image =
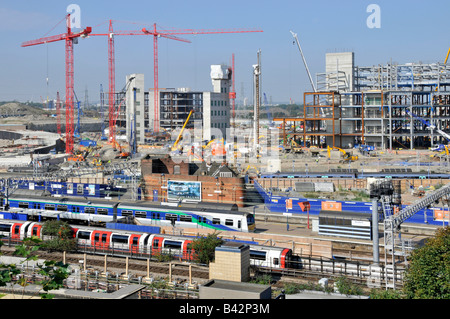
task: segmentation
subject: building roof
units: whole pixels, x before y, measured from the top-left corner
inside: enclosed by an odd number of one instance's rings
[[[220,177],[236,177],[239,175],[226,165],[228,164],[225,163],[209,162],[211,163],[203,162],[199,165],[199,166],[198,170],[192,175],[201,176],[201,175],[215,177],[217,176]],[[221,173],[231,173],[231,175],[229,176],[221,176],[220,172]]]

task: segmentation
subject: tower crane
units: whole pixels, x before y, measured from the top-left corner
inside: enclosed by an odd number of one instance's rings
[[[191,29],[171,30],[158,30],[156,23],[153,24],[153,28],[150,30],[143,28],[141,30],[129,31],[114,31],[112,25],[112,20],[110,20],[108,33],[91,34],[91,36],[108,36],[108,63],[109,85],[109,126],[110,131],[109,136],[111,141],[114,132],[114,128],[112,124],[114,120],[114,111],[115,71],[115,60],[114,37],[117,35],[153,35],[154,53],[154,131],[159,133],[159,104],[158,93],[159,89],[158,68],[158,38],[162,37],[165,38],[190,43],[191,41],[176,36],[180,35],[195,34],[193,35],[204,34],[231,33],[258,32],[262,32],[262,30],[244,30],[240,29],[226,30],[222,29],[216,30],[208,30],[204,29],[198,30]]]
[[[61,104],[59,92],[57,92],[56,110],[57,120],[57,132],[61,137],[61,115],[60,117],[61,109]]]
[[[21,46],[26,47],[65,40],[65,62],[66,84],[66,128],[66,153],[73,154],[74,150],[74,48],[73,46],[79,37],[84,38],[88,36],[92,31],[92,27],[87,27],[79,32],[73,33],[71,29],[70,18],[70,14],[66,14],[67,32],[62,34],[51,36],[29,41],[23,42]]]
[[[147,34],[143,30],[123,31],[114,31],[113,26],[113,20],[109,20],[109,28],[107,33],[92,33],[91,36],[107,36],[108,40],[108,84],[109,88],[108,99],[108,114],[109,132],[109,136],[108,141],[112,144],[114,144],[115,138],[115,120],[117,119],[117,115],[115,113],[116,109],[115,92],[115,44],[114,40],[115,36],[145,35]],[[168,38],[179,41],[184,42],[190,43],[191,41],[180,38],[174,36],[170,37],[166,36]]]
[[[180,39],[174,36],[178,35],[186,35],[211,34],[234,33],[262,32],[262,30],[256,30],[234,29],[230,30],[224,29],[202,29],[198,30],[190,29],[168,30],[157,30],[156,23],[153,26],[153,30],[147,30],[145,27],[141,30],[146,34],[153,35],[154,51],[154,131],[159,133],[159,96],[158,92],[159,88],[158,79],[158,38],[163,37],[171,39]]]

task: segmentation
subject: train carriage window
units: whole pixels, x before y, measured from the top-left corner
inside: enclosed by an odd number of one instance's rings
[[[250,259],[261,260],[266,260],[266,252],[262,251],[252,251],[251,249],[250,254]]]
[[[19,202],[18,207],[21,208],[29,208],[29,203],[27,202]]]
[[[102,242],[106,242],[107,240],[107,234],[102,234]]]
[[[171,220],[177,221],[178,219],[178,215],[176,214],[166,214],[165,219],[168,220],[173,221]]]
[[[72,212],[75,213],[79,213],[80,211],[80,207],[78,206],[72,206]]]
[[[85,207],[84,212],[87,214],[95,214],[95,208],[93,207]]]
[[[9,234],[11,226],[12,225],[5,224],[0,224],[0,232],[8,232]]]
[[[279,265],[279,258],[273,258],[273,265]]]
[[[158,213],[152,213],[152,219],[156,219],[159,220],[160,218],[160,214]]]
[[[133,211],[131,210],[122,210],[121,214],[123,215],[121,216],[133,216]]]
[[[94,236],[94,241],[97,242],[98,242],[100,238],[100,234],[98,233],[97,232]]]
[[[225,219],[225,225],[228,226],[233,226],[234,225],[234,221],[231,219]]]
[[[180,217],[180,221],[187,222],[192,222],[192,216],[190,215],[181,215]]]
[[[132,245],[138,245],[139,237],[134,237],[132,243]]]
[[[91,232],[83,231],[79,231],[77,236],[79,240],[80,239],[84,239],[89,240],[90,238],[90,236]]]
[[[45,205],[44,209],[47,210],[55,210],[55,205],[51,204],[45,204]]]
[[[58,205],[57,207],[57,211],[67,211],[68,209],[67,205]]]
[[[32,236],[37,236],[38,228],[39,227],[35,226],[32,228]]]
[[[102,208],[98,208],[97,210],[97,214],[102,215],[107,215],[108,213],[108,209]]]
[[[155,249],[157,249],[159,244],[159,239],[154,239],[152,247]]]
[[[179,249],[181,248],[182,244],[182,242],[177,241],[165,240],[164,243],[164,248]]]
[[[238,220],[238,226],[237,226],[240,230],[241,226],[241,220]]]
[[[142,218],[147,218],[147,212],[143,211],[136,211],[135,213],[135,217]]]
[[[255,222],[254,215],[252,214],[248,214],[247,217],[247,224],[249,225],[253,225]]]
[[[115,243],[119,243],[124,244],[128,243],[128,240],[129,236],[127,235],[123,235],[113,234],[111,237],[111,242]]]
[[[220,219],[218,218],[213,218],[212,220],[212,224],[220,224]]]

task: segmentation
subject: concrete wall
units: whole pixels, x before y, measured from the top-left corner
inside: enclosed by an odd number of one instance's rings
[[[137,143],[144,143],[145,124],[144,119],[145,114],[144,109],[144,94],[145,90],[144,83],[144,74],[131,74],[126,76],[127,89],[126,94],[126,133],[128,143],[131,137],[131,129],[135,129],[136,135],[136,139]],[[136,89],[136,102],[134,99],[134,89]],[[153,114],[153,108],[148,112]],[[135,79],[129,80],[134,77]]]
[[[223,245],[215,249],[215,260],[209,264],[209,279],[219,279],[240,282],[244,282],[250,280],[250,249],[248,245],[231,246]]]
[[[336,53],[326,53],[326,72],[344,71],[346,75],[347,81],[349,85],[350,91],[353,91],[354,85],[354,78],[353,74],[354,64],[354,52],[340,52]]]

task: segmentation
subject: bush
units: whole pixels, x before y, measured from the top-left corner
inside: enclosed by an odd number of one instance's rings
[[[223,240],[217,236],[219,235],[215,232],[210,234],[206,237],[197,238],[192,242],[191,247],[194,251],[194,260],[199,263],[206,264],[214,260],[215,252],[215,248],[223,244]]]

